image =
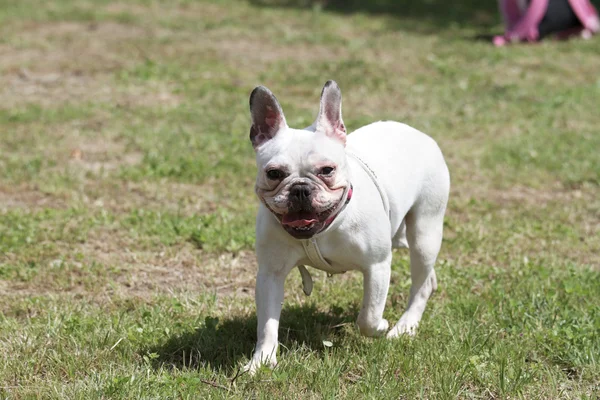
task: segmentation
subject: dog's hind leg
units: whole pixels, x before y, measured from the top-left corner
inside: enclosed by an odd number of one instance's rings
[[[407,309],[398,322],[390,331],[387,336],[392,338],[404,333],[414,335],[430,296],[437,287],[436,275],[434,269],[434,264],[441,246],[443,225],[443,212],[429,213],[421,213],[417,210],[413,210],[406,216],[407,236],[410,254],[411,281],[410,295]]]

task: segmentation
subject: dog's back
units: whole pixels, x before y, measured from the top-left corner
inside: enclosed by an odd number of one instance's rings
[[[393,232],[400,230],[405,216],[412,209],[419,206],[424,212],[439,214],[443,216],[448,198],[450,185],[449,172],[440,149],[435,141],[427,135],[405,124],[391,121],[383,121],[367,125],[348,135],[347,150],[360,158],[372,170],[389,197],[392,227]]]

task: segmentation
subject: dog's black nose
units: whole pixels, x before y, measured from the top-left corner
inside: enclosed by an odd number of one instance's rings
[[[308,184],[301,183],[293,186],[290,190],[290,194],[289,196],[291,201],[296,203],[303,204],[310,204],[310,200],[311,190]]]

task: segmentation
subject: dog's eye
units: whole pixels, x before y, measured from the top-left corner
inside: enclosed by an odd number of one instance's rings
[[[283,178],[284,176],[284,172],[280,170],[276,169],[271,169],[266,172],[267,178],[271,180],[279,180]]]
[[[332,174],[335,170],[335,168],[331,167],[324,167],[320,170],[319,175],[328,176]]]

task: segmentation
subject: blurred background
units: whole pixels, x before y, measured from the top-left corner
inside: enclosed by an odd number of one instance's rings
[[[198,379],[228,387],[234,396],[245,397],[250,386],[229,387],[237,366],[252,350],[254,335],[254,220],[257,204],[253,190],[255,165],[249,134],[248,96],[255,85],[267,85],[278,97],[290,126],[300,128],[313,123],[323,82],[336,79],[343,92],[343,117],[349,132],[367,123],[388,119],[404,122],[434,137],[445,155],[452,176],[452,191],[439,267],[440,293],[430,301],[423,327],[423,344],[402,344],[418,361],[401,368],[394,379],[376,378],[368,367],[344,366],[342,358],[331,361],[347,380],[324,381],[322,389],[311,389],[312,375],[285,364],[264,388],[271,395],[367,393],[373,396],[414,396],[425,386],[431,398],[448,388],[450,395],[560,397],[568,390],[575,397],[596,394],[599,372],[600,156],[600,40],[545,41],[496,49],[490,39],[504,30],[496,1],[390,0],[383,1],[155,0],[0,0],[0,355],[0,396],[109,397],[227,393]],[[350,326],[360,300],[361,276],[348,274],[330,281],[317,273],[316,298],[304,299],[295,272],[287,289],[287,336],[282,335],[289,360],[299,357],[324,376],[328,370],[319,340],[334,337],[344,348],[377,353],[385,343],[368,350]],[[408,253],[395,254],[388,318],[398,318],[407,300]],[[474,320],[481,347],[461,347]],[[466,365],[460,375],[455,365]]]

